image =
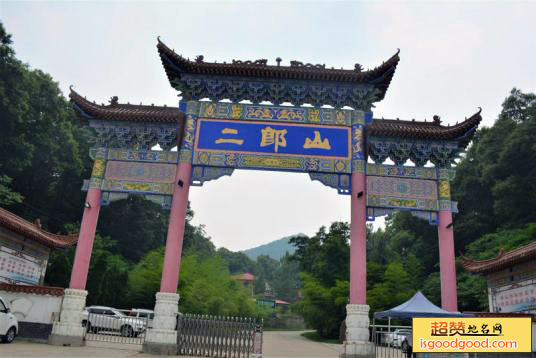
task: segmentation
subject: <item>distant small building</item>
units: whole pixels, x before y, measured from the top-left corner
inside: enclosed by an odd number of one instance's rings
[[[291,305],[292,304],[283,300],[266,298],[267,297],[264,298],[257,298],[256,301],[257,305],[263,305],[268,306],[272,308],[281,307],[287,307]]]
[[[508,252],[501,250],[495,258],[484,260],[473,260],[463,256],[462,255],[461,262],[462,267],[469,272],[481,274],[486,278],[488,286],[488,293],[490,312],[501,313],[519,312],[528,313],[536,313],[536,241],[527,245]]]
[[[59,235],[50,233],[42,229],[39,219],[34,224],[2,208],[0,208],[0,283],[31,285],[42,285],[44,280],[45,275],[50,252],[54,248],[62,248],[74,245],[78,239],[78,235]]]
[[[254,292],[254,283],[255,277],[253,274],[249,273],[242,273],[244,274],[240,274],[232,276],[232,278],[241,283],[242,286],[251,290],[251,293],[253,296]]]

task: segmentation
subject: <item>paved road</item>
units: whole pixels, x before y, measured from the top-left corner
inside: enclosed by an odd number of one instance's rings
[[[87,347],[64,347],[52,346],[47,344],[31,343],[16,339],[12,344],[0,344],[0,357],[5,358],[39,357],[40,358],[64,357],[83,358],[103,358],[150,357],[152,356],[139,353],[141,346],[129,345],[108,344],[99,342],[88,342]]]
[[[303,332],[287,331],[271,331],[267,332],[264,332],[263,349],[263,358],[283,358],[308,357],[337,358],[342,350],[342,345],[336,344],[331,344],[314,342],[305,338],[300,335]]]
[[[29,357],[50,358],[55,357],[92,358],[132,358],[130,357],[142,358],[157,357],[162,358],[162,356],[156,356],[140,353],[141,345],[120,344],[114,343],[88,341],[86,347],[61,347],[44,344],[26,342],[21,340],[16,340],[11,344],[0,344],[0,357],[5,358],[24,358]],[[279,332],[264,332],[263,358],[288,358],[301,357],[324,358],[337,358],[341,349],[341,345],[320,343],[314,342],[300,336],[300,332],[294,332],[283,331]]]

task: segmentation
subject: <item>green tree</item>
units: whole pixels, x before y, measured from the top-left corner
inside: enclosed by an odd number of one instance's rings
[[[333,222],[328,230],[324,227],[320,228],[316,235],[310,238],[302,236],[292,237],[289,242],[297,247],[293,258],[299,262],[301,270],[308,273],[321,282],[325,286],[329,287],[335,284],[336,280],[347,280],[349,276],[349,241],[350,229],[348,223],[338,222]]]
[[[4,205],[10,205],[10,210],[24,217],[32,220],[39,217],[44,227],[54,232],[62,231],[65,225],[79,220],[82,212],[83,194],[80,190],[82,180],[88,176],[90,163],[88,156],[87,132],[79,128],[70,105],[62,95],[57,83],[53,81],[52,77],[40,70],[31,68],[17,59],[11,45],[10,37],[0,22],[0,117],[2,122],[0,134],[0,177],[4,178],[0,186],[5,193],[6,181],[12,180],[9,192],[21,194],[18,196],[9,195],[8,203],[3,199]],[[22,203],[21,196],[25,198]]]
[[[132,305],[141,308],[151,309],[154,307],[155,299],[155,295],[159,290],[163,265],[164,251],[163,247],[148,252],[131,270],[128,277],[128,287],[129,297]]]
[[[204,257],[192,253],[182,256],[178,291],[181,297],[180,302],[180,310],[184,313],[190,313],[235,316],[255,316],[260,314],[249,291],[241,287],[239,283],[232,279],[223,259],[216,256]],[[131,271],[128,278],[128,287],[133,306],[150,308],[154,307],[155,294],[159,289],[163,264],[164,250],[160,248],[148,253]]]
[[[10,189],[10,185],[13,179],[5,175],[0,175],[0,205],[5,205],[7,206],[14,203],[20,203],[23,201],[23,197],[19,194],[14,192]]]
[[[141,196],[131,196],[127,199],[113,202],[108,206],[102,208],[99,219],[98,230],[101,235],[110,237],[117,242],[115,248],[124,258],[133,263],[138,261],[148,252],[165,244],[169,211],[162,209],[161,206],[145,199]]]
[[[381,282],[374,285],[367,293],[367,301],[371,307],[371,311],[380,311],[394,307],[409,299],[416,292],[413,288],[412,278],[408,274],[401,263],[397,262],[394,262],[387,265],[384,275],[384,280]]]
[[[222,247],[217,250],[216,254],[224,260],[231,274],[250,272],[257,275],[257,267],[255,262],[242,252],[234,252]]]
[[[128,296],[126,284],[130,268],[126,261],[120,255],[114,254],[116,242],[112,241],[107,237],[103,237],[97,234],[95,238],[88,274],[88,278],[86,288],[88,290],[87,305],[93,304],[106,305],[117,307],[126,307],[129,303],[127,299]],[[45,284],[58,287],[68,287],[74,258],[75,247],[62,250],[53,250],[51,253],[45,278]]]
[[[348,281],[343,281],[337,280],[333,286],[326,287],[318,280],[306,273],[302,273],[303,289],[303,299],[296,304],[296,309],[303,317],[307,325],[315,329],[322,337],[329,338],[338,338],[341,322],[346,318],[346,305],[348,301],[349,286]]]
[[[279,267],[275,270],[273,282],[272,284],[274,292],[277,298],[290,302],[294,302],[296,299],[297,291],[297,287],[300,281],[299,274],[300,272],[298,263],[294,260],[293,261],[288,253],[281,258]]]

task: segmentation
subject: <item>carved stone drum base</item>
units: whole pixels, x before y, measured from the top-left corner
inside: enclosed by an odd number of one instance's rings
[[[340,356],[342,358],[365,358],[374,357],[374,346],[369,340],[369,319],[368,315],[369,309],[369,305],[355,304],[348,304],[346,307],[347,311],[346,326],[346,340],[344,343],[344,349]]]

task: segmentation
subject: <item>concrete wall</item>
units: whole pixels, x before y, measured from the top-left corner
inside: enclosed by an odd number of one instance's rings
[[[63,297],[61,296],[46,295],[18,292],[12,292],[0,290],[0,295],[9,306],[13,314],[18,318],[19,324],[19,337],[37,340],[47,340],[52,328],[52,323],[59,315]]]

